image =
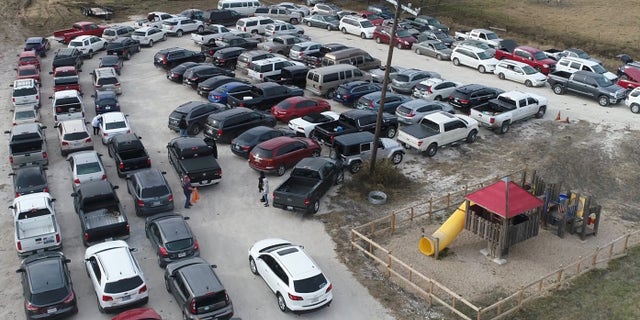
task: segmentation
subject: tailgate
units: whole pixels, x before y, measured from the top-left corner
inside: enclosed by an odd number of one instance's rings
[[[49,215],[45,216],[37,217],[21,220],[16,223],[16,239],[20,244],[20,248],[19,252],[25,252],[41,250],[52,247],[56,247],[59,246],[60,240],[55,236],[58,234],[57,225],[54,215]]]
[[[403,143],[412,148],[417,149],[419,148],[419,145],[420,139],[417,138],[407,133],[402,130],[401,129],[398,133],[397,140],[402,143]]]

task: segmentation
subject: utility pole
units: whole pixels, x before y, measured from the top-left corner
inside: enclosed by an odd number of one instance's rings
[[[372,176],[375,172],[375,168],[377,159],[378,142],[380,138],[382,121],[387,90],[389,83],[389,77],[393,55],[394,46],[394,42],[398,24],[399,16],[402,10],[409,12],[414,15],[418,15],[421,9],[415,10],[411,9],[411,3],[407,6],[400,4],[394,0],[385,0],[395,6],[395,14],[392,27],[386,64],[385,65],[385,69],[381,95],[379,108],[377,114],[377,119],[374,137],[374,143],[370,166],[370,173]]]

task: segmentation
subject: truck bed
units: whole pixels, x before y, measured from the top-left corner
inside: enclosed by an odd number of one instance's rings
[[[423,125],[419,124],[413,124],[415,125],[406,126],[401,129],[400,132],[403,132],[410,136],[411,136],[417,139],[424,139],[438,134],[439,132],[433,130],[428,128]]]
[[[16,224],[17,237],[21,240],[34,237],[38,237],[55,234],[56,230],[55,221],[52,215],[45,215],[26,219],[18,220]]]
[[[314,179],[299,177],[291,177],[287,180],[273,192],[282,195],[305,196],[311,192],[315,187],[318,183],[318,180]]]
[[[117,207],[112,207],[110,208],[105,208],[83,213],[85,224],[86,230],[98,229],[109,226],[115,225],[126,222],[124,215]]]

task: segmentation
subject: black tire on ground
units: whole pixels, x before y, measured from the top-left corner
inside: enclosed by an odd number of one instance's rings
[[[598,104],[601,106],[608,106],[609,104],[609,100],[607,96],[602,95],[598,97]]]
[[[554,93],[558,95],[560,95],[564,94],[564,89],[561,84],[557,84],[552,87]]]
[[[153,43],[154,44],[153,40],[149,40],[149,44],[148,45],[149,47],[153,47]]]
[[[197,33],[199,33],[203,32],[204,28],[204,27],[201,26],[197,28]]]
[[[177,38],[178,37],[182,37],[183,36],[183,32],[182,30],[178,30],[176,33]]]
[[[466,139],[466,142],[469,143],[475,143],[473,142],[477,141],[477,137],[478,131],[474,129],[475,130],[470,131]]]
[[[165,34],[167,33],[163,34],[162,39],[162,41],[166,41],[167,39],[167,34]]]
[[[361,33],[360,37],[363,39],[366,39],[367,38],[365,34],[366,33]]]
[[[288,309],[286,305],[286,303],[284,299],[280,293],[277,293],[277,300],[279,309],[283,312],[286,312]]]
[[[498,76],[499,79],[504,80],[505,80],[505,75],[503,73],[499,73]]]
[[[430,144],[424,152],[423,152],[425,156],[430,157],[432,157],[436,155],[437,153],[438,147],[436,143],[431,143],[433,144]]]
[[[337,175],[334,184],[337,185],[342,184],[344,181],[344,172],[341,170]]]
[[[376,37],[375,40],[376,43],[380,44],[381,43],[381,39],[378,37]]]
[[[284,165],[280,165],[277,169],[276,174],[279,176],[283,176],[286,171],[286,169]]]
[[[421,55],[421,52],[419,48],[417,48],[416,50],[415,48],[415,52],[417,55]]]
[[[436,59],[441,60],[443,60],[442,56],[440,54],[436,54]]]
[[[253,258],[251,257],[249,257],[249,262],[250,270],[253,274],[257,275],[258,274],[257,267]]]
[[[534,86],[533,85],[531,81],[530,80],[526,80],[524,84],[526,85],[524,86],[530,87]]]
[[[504,134],[508,132],[510,127],[510,121],[504,121],[499,129],[499,133],[501,134]]]
[[[457,59],[459,58],[454,58],[452,61],[455,66],[459,66],[460,64],[459,60]]]
[[[539,119],[544,117],[544,115],[546,112],[546,106],[541,106],[536,114],[535,113],[535,118]]]
[[[401,43],[397,43],[396,47],[399,49],[403,49],[402,44]]]
[[[318,212],[320,204],[319,205],[319,200],[316,199],[313,203],[308,209],[308,213],[310,213],[314,214]]]
[[[332,29],[331,25],[327,25],[327,29],[326,27],[327,31],[332,31]]]
[[[194,123],[190,127],[189,125],[188,131],[187,129],[189,135],[194,136],[198,135],[200,133],[201,129],[200,125]]]
[[[345,35],[347,33],[345,28],[342,28],[341,30]]]
[[[630,111],[633,113],[640,113],[640,105],[638,104],[632,104],[630,107]]]
[[[396,136],[397,132],[397,128],[395,127],[390,127],[386,132],[386,137],[389,138],[394,138]]]
[[[131,57],[131,53],[128,51],[127,51],[124,57],[126,59],[124,60],[129,60]]]
[[[362,164],[360,161],[353,161],[349,167],[349,171],[353,174],[355,174],[359,172],[361,168]]]
[[[391,158],[392,162],[396,165],[402,162],[403,158],[403,153],[401,152],[397,152],[393,154]]]
[[[307,25],[308,27],[312,27],[312,23],[309,21],[308,20]]]
[[[478,71],[481,73],[486,73],[486,68],[484,66],[480,65],[479,67],[478,65]]]
[[[290,21],[290,23],[294,25],[299,23],[298,19],[296,18],[291,18]]]

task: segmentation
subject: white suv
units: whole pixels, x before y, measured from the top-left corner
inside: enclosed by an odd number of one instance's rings
[[[161,41],[166,41],[167,37],[166,33],[161,29],[152,27],[143,27],[135,30],[132,35],[131,38],[139,41],[141,45],[145,45],[151,47],[152,47],[154,43]]]
[[[628,95],[625,101],[625,104],[629,107],[630,107],[631,112],[636,113],[640,113],[640,87],[632,90]]]
[[[70,153],[83,150],[93,150],[93,142],[89,132],[83,119],[76,119],[72,120],[60,121],[55,127],[56,127],[60,143],[61,153],[63,157]]]
[[[249,261],[250,269],[253,274],[260,275],[277,297],[278,306],[282,312],[290,311],[304,311],[329,306],[333,299],[332,291],[332,285],[322,272],[317,264],[303,251],[303,247],[282,239],[267,239],[256,242],[249,250]]]
[[[135,304],[147,304],[149,293],[143,273],[137,262],[131,253],[130,249],[126,242],[121,240],[115,241],[108,241],[91,246],[86,250],[84,258],[87,272],[92,283],[97,297],[98,307],[101,312],[106,312]]]
[[[248,69],[248,76],[253,79],[260,81],[266,81],[266,78],[269,77],[279,76],[283,68],[296,65],[304,66],[305,65],[299,62],[290,61],[283,57],[274,57],[272,58],[264,59],[255,61],[251,63]]]
[[[162,28],[166,33],[174,35],[181,37],[183,33],[192,32],[202,32],[204,29],[203,21],[195,20],[185,17],[178,17],[176,18],[172,18],[162,22]]]
[[[240,18],[236,23],[236,29],[242,32],[245,32],[253,34],[265,34],[265,29],[267,25],[275,23],[273,19],[266,17],[248,17],[246,18]]]
[[[476,47],[465,45],[458,45],[452,50],[451,59],[455,66],[464,65],[477,69],[480,73],[493,72],[499,61],[494,58],[492,50],[484,50]]]
[[[74,47],[80,51],[84,56],[91,58],[97,52],[106,49],[107,45],[107,41],[104,39],[96,36],[86,35],[75,37],[75,38],[69,42],[68,47],[70,48]]]
[[[22,79],[14,81],[13,85],[11,85],[12,89],[12,99],[11,99],[13,107],[24,106],[34,106],[38,108],[41,107],[39,86],[37,82],[33,79]]]
[[[339,25],[339,29],[344,33],[348,33],[358,35],[363,39],[369,39],[373,38],[373,33],[376,27],[369,20],[365,18],[361,18],[356,16],[344,16],[340,21]]]

